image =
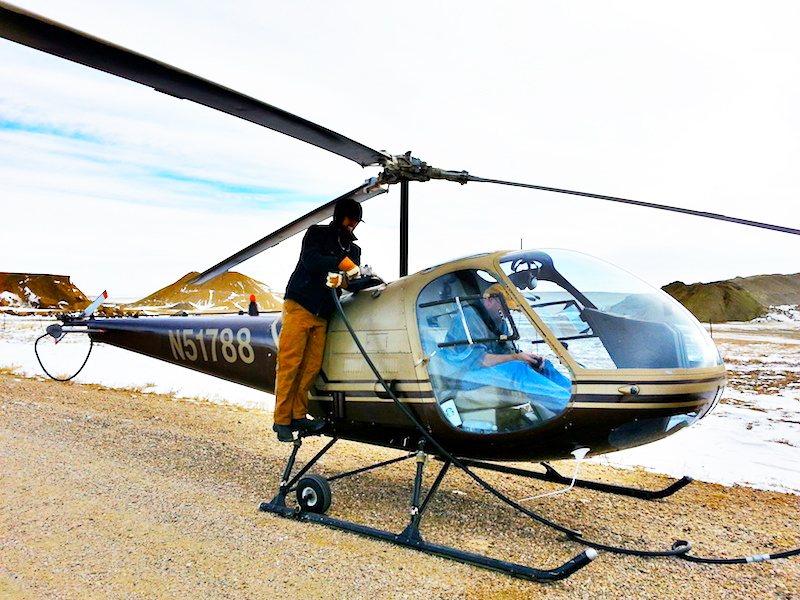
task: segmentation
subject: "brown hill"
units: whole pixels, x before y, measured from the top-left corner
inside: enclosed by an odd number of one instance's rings
[[[236,272],[227,272],[201,285],[191,285],[187,282],[199,273],[190,272],[177,281],[138,301],[127,305],[126,309],[155,309],[166,311],[184,310],[189,312],[232,311],[240,310],[247,311],[251,294],[255,294],[259,310],[279,310],[282,306],[282,299],[268,286],[251,278]]]
[[[701,322],[749,321],[765,313],[767,308],[757,300],[743,287],[731,281],[724,281],[705,284],[697,283],[689,285],[677,281],[661,288],[679,301]]]
[[[707,283],[698,283],[687,285],[679,281],[674,282],[662,288],[685,306],[702,322],[748,321],[765,314],[770,306],[793,305],[800,305],[800,273],[791,275],[761,275]]]
[[[800,273],[790,275],[762,275],[743,278],[738,277],[730,281],[740,286],[748,292],[757,300],[765,306],[792,305],[800,305]]]
[[[62,310],[66,312],[81,310],[89,305],[90,301],[81,290],[71,283],[69,276],[59,275],[0,272],[0,306],[4,307],[28,309],[49,309]]]

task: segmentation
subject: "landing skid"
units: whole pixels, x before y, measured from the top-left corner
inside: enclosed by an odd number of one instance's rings
[[[590,547],[555,569],[539,569],[425,541],[419,530],[422,517],[452,463],[445,459],[436,478],[423,499],[422,494],[422,479],[426,456],[421,447],[417,452],[325,479],[318,476],[304,477],[308,470],[337,442],[335,437],[292,477],[292,473],[303,438],[298,437],[285,467],[278,492],[271,501],[262,503],[259,507],[261,511],[274,513],[280,516],[324,525],[476,566],[501,572],[518,578],[539,582],[554,581],[566,578],[593,560],[598,553]],[[416,471],[410,506],[410,522],[401,533],[395,533],[324,515],[330,500],[330,493],[327,482],[353,475],[410,458],[416,458]],[[298,492],[298,508],[292,508],[286,505],[286,496],[292,492]]]
[[[562,475],[547,462],[540,463],[545,469],[545,473],[516,468],[498,464],[466,459],[459,460],[463,465],[531,478],[542,480],[547,482],[567,485],[572,484],[577,487],[648,500],[653,500],[668,497],[692,482],[693,478],[685,476],[662,490],[646,490],[594,481],[577,479],[573,482],[572,478]]]

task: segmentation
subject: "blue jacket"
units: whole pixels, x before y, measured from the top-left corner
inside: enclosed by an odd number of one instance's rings
[[[331,288],[326,286],[326,273],[339,271],[339,264],[346,256],[360,266],[361,248],[354,243],[355,236],[343,229],[337,224],[332,223],[328,225],[314,225],[309,228],[304,237],[299,261],[288,283],[284,298],[296,301],[308,311],[327,320],[335,309],[335,304],[331,295]]]
[[[518,351],[512,341],[502,341],[498,339],[501,333],[508,334],[507,325],[504,321],[492,321],[492,317],[483,308],[467,304],[462,307],[464,319],[460,317],[460,312],[453,317],[445,341],[449,342],[474,340],[474,343],[447,347],[444,354],[453,365],[460,365],[460,369],[475,370],[483,367],[483,359],[486,354],[512,354]],[[465,330],[465,324],[469,334]],[[479,342],[475,340],[485,340]]]

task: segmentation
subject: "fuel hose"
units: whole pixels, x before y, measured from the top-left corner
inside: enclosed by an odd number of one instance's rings
[[[500,500],[525,515],[544,525],[566,534],[572,540],[586,545],[596,550],[603,550],[611,553],[644,557],[657,557],[674,556],[692,562],[704,564],[746,564],[800,555],[800,548],[769,554],[761,554],[734,559],[698,557],[688,554],[692,547],[691,543],[683,540],[676,540],[668,551],[639,550],[606,545],[583,538],[580,533],[543,517],[527,509],[503,494],[473,472],[445,449],[438,442],[417,419],[414,415],[397,397],[366,352],[344,311],[336,289],[331,289],[338,313],[368,366],[397,407],[444,458],[449,460],[483,488]]]
[[[687,542],[676,542],[670,550],[660,551],[639,550],[613,547],[589,541],[583,538],[580,533],[567,527],[554,522],[534,512],[527,509],[499,491],[472,471],[444,448],[439,443],[424,427],[413,414],[398,398],[372,361],[360,341],[345,313],[335,289],[331,289],[332,294],[337,310],[353,340],[371,370],[389,396],[397,407],[419,431],[424,438],[445,458],[449,460],[486,491],[521,513],[544,525],[566,534],[571,539],[595,549],[605,550],[614,553],[647,557],[680,556],[691,550],[691,545]]]

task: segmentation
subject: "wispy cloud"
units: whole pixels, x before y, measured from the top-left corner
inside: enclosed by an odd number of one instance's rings
[[[55,126],[38,123],[28,123],[17,120],[4,119],[0,116],[0,130],[4,130],[14,132],[21,132],[54,136],[72,140],[88,141],[98,143],[101,141],[98,137],[73,129],[63,128],[59,128]]]
[[[188,185],[195,187],[226,194],[241,195],[280,196],[295,196],[298,194],[290,190],[278,188],[246,184],[229,181],[214,180],[190,175],[185,173],[163,170],[157,171],[152,173],[156,178]]]
[[[667,13],[633,0],[613,3],[511,3],[501,11],[475,0],[464,0],[455,15],[445,3],[427,3],[427,19],[377,3],[366,13],[354,3],[283,3],[277,12],[270,2],[193,3],[190,17],[180,3],[24,0],[29,9],[271,103],[373,147],[395,153],[408,151],[435,166],[484,176],[632,198],[799,226],[800,153],[796,70],[798,2],[759,5],[678,3]],[[178,275],[213,263],[375,174],[339,157],[227,115],[4,41],[0,43],[0,178],[6,219],[19,225],[0,237],[0,256],[42,261],[36,270],[102,276],[102,286],[117,264],[126,261],[121,287],[161,269]],[[604,258],[656,282],[710,280],[757,273],[797,271],[797,239],[595,201],[486,185],[431,182],[411,185],[411,270],[481,250],[527,245],[575,248]],[[396,273],[397,192],[370,201],[360,237],[368,260],[390,278]],[[268,254],[280,266],[278,278],[258,277],[277,287],[296,259],[281,246]],[[72,225],[55,235],[42,235],[36,217]],[[103,245],[103,254],[81,251],[84,238]],[[243,268],[268,271],[272,266],[254,261]],[[70,256],[64,267],[46,266]]]

